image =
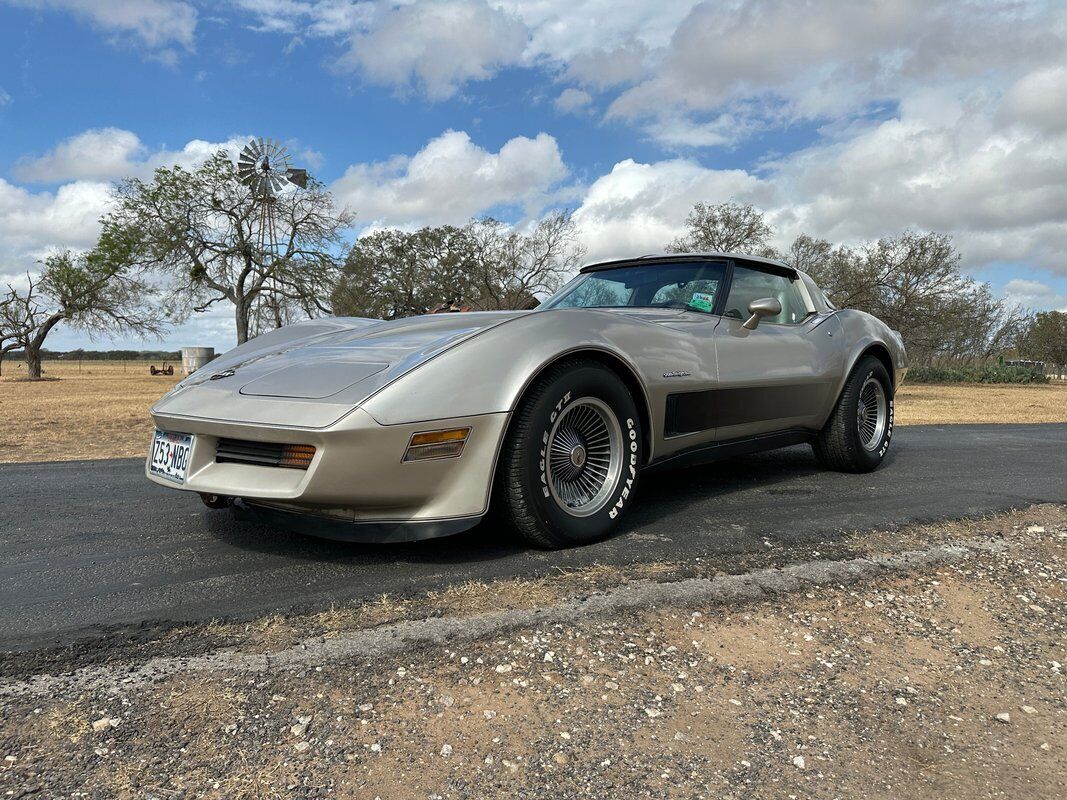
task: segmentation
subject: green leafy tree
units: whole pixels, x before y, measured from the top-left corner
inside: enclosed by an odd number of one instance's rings
[[[577,267],[584,253],[577,241],[576,227],[567,212],[556,212],[522,232],[494,219],[475,220],[463,227],[448,226],[428,227],[412,232],[388,229],[375,232],[359,239],[351,249],[332,297],[335,311],[339,314],[388,319],[424,314],[443,305],[489,310],[530,308],[538,303],[537,297],[554,292]]]
[[[284,324],[300,313],[312,316],[330,312],[327,302],[336,276],[343,231],[351,225],[351,215],[335,208],[333,198],[322,184],[310,179],[306,190],[289,190],[265,200],[240,180],[234,164],[226,152],[220,150],[193,171],[177,167],[157,169],[151,181],[129,178],[118,185],[114,193],[115,209],[102,219],[106,242],[115,245],[114,249],[101,248],[110,263],[153,271],[166,278],[167,305],[176,321],[226,300],[233,304],[238,343],[242,343],[259,330]],[[268,201],[277,224],[276,241],[265,243],[261,234]]]
[[[159,309],[154,286],[138,270],[112,263],[94,250],[84,254],[66,251],[47,257],[38,276],[27,276],[27,288],[23,291],[10,286],[0,314],[3,320],[0,327],[11,334],[9,343],[24,351],[28,379],[41,379],[41,352],[47,337],[60,322],[93,335],[97,333],[131,333],[141,336],[162,334],[166,321]]]
[[[349,253],[332,296],[333,306],[338,314],[383,319],[394,319],[427,313],[443,303],[457,302],[473,292],[474,259],[473,244],[466,230],[454,226],[425,227],[413,232],[390,229],[379,230],[359,239]]]

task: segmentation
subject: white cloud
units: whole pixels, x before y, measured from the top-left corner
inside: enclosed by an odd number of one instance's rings
[[[523,206],[535,211],[542,208],[552,188],[568,174],[556,140],[543,132],[534,138],[516,137],[507,141],[496,154],[476,145],[464,131],[449,131],[428,142],[415,156],[397,156],[385,162],[352,165],[331,188],[341,202],[356,214],[360,225],[372,224],[399,225],[461,223],[496,206]]]
[[[296,43],[307,37],[326,37],[344,41],[347,50],[339,62],[342,67],[355,70],[372,82],[402,88],[415,84],[433,99],[447,98],[465,83],[489,78],[501,68],[520,64],[567,68],[570,79],[598,88],[633,82],[644,74],[646,56],[669,43],[672,34],[697,0],[661,0],[651,3],[594,0],[578,3],[555,0],[422,0],[415,2],[329,0],[317,3],[294,0],[239,0],[240,7],[253,15],[257,30],[290,35]]]
[[[54,190],[36,192],[0,178],[0,262],[6,272],[22,273],[36,270],[35,261],[58,248],[84,249],[94,245],[99,234],[99,219],[107,210],[110,200],[111,181],[128,176],[148,177],[156,167],[179,165],[190,168],[201,163],[220,147],[234,152],[247,141],[247,137],[235,137],[223,143],[193,140],[178,150],[160,149],[151,153],[132,132],[114,128],[85,131],[62,142],[44,156],[19,162],[15,171],[20,180],[60,184]]]
[[[87,181],[79,181],[63,185],[54,192],[33,193],[0,178],[0,259],[8,263],[18,261],[21,267],[32,265],[34,259],[51,249],[64,247],[81,248],[93,245],[98,234],[98,219],[107,207],[109,184]]]
[[[682,231],[686,217],[696,201],[723,202],[727,201],[750,202],[765,207],[773,201],[773,191],[764,181],[741,170],[718,170],[705,168],[692,161],[681,159],[644,164],[628,159],[616,164],[610,173],[599,178],[590,187],[574,216],[590,261],[659,252]]]
[[[1055,136],[1024,128],[999,129],[994,122],[998,104],[981,91],[958,99],[951,91],[929,90],[912,95],[903,103],[899,116],[789,156],[769,167],[797,231],[802,228],[834,240],[853,240],[894,232],[908,226],[951,233],[968,262],[977,266],[995,261],[1029,261],[1062,273],[1067,271],[1067,225],[1067,133]]]
[[[1055,310],[1067,312],[1067,294],[1058,293],[1052,286],[1039,281],[1028,279],[1011,279],[1004,286],[1004,294],[1009,302],[1018,304],[1024,307],[1039,310]]]
[[[576,113],[588,109],[592,102],[592,96],[586,91],[571,87],[564,90],[554,101],[554,106],[560,113]]]
[[[0,88],[0,107],[8,105],[12,102],[12,98],[10,94],[1,87]]]
[[[619,2],[615,0],[587,0],[579,3],[572,0],[495,0],[492,5],[505,9],[521,19],[531,32],[527,55],[528,61],[547,60],[565,63],[584,56],[606,55],[614,52],[622,54],[642,54],[648,50],[666,46],[679,25],[694,6],[698,5],[698,0],[657,0],[653,2]]]
[[[1038,70],[1024,76],[1007,90],[1000,111],[1000,117],[1003,121],[1020,123],[1034,126],[1048,134],[1067,132],[1067,66],[1057,66]]]
[[[965,82],[994,82],[1021,70],[1061,60],[1065,45],[1061,12],[1040,3],[983,2],[962,4],[951,0],[890,0],[874,4],[837,0],[798,4],[789,0],[742,0],[730,7],[708,2],[696,6],[677,29],[652,74],[640,84],[622,93],[611,106],[609,114],[629,119],[658,118],[679,112],[718,112],[736,102],[766,101],[774,122],[826,118],[861,112],[873,102],[895,99],[924,86]]]
[[[19,180],[29,182],[61,182],[77,180],[109,181],[129,177],[148,177],[157,167],[178,166],[192,168],[202,163],[220,148],[235,154],[249,140],[248,136],[234,136],[223,142],[211,142],[197,139],[189,141],[179,151],[164,148],[151,152],[132,131],[116,128],[86,130],[63,141],[42,156],[24,157],[17,162],[13,173]]]
[[[576,214],[592,257],[660,249],[677,234],[693,202],[739,200],[763,207],[779,232],[778,246],[785,246],[801,231],[837,242],[854,243],[897,233],[907,227],[950,233],[964,257],[965,268],[974,269],[999,262],[1024,263],[1042,267],[1057,275],[1067,275],[1067,132],[1054,134],[1026,125],[1000,125],[999,98],[980,89],[962,96],[950,87],[912,92],[903,101],[897,116],[880,122],[846,126],[831,137],[747,172],[709,169],[692,161],[676,160],[646,164],[624,161],[594,183]]]
[[[10,4],[31,8],[66,11],[89,22],[105,32],[131,37],[149,50],[160,51],[173,44],[189,49],[193,48],[197,17],[197,11],[191,4],[177,0],[2,0]]]
[[[35,158],[21,160],[16,166],[14,172],[16,177],[23,181],[48,182],[83,179],[98,180],[107,180],[130,173],[132,160],[141,156],[144,149],[138,137],[132,132],[115,128],[106,128],[86,131],[66,139],[45,155]]]
[[[422,88],[431,99],[448,99],[462,84],[491,77],[498,68],[517,63],[526,44],[526,30],[518,19],[502,11],[490,8],[478,0],[427,0],[413,5],[380,6],[366,28],[355,33],[350,40],[347,53],[338,61],[340,66],[359,70],[366,79],[374,83],[400,87],[414,84]]]
[[[632,40],[611,49],[599,48],[574,54],[567,62],[565,77],[582,85],[598,89],[605,89],[635,83],[646,74],[646,62],[649,57],[649,49],[644,43]]]

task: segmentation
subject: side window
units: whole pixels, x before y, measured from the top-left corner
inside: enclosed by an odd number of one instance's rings
[[[666,285],[658,289],[651,300],[651,305],[660,305],[672,302],[686,303],[691,301],[695,294],[701,295],[713,307],[715,298],[718,292],[719,284],[719,279],[703,278],[691,281]]]
[[[583,307],[624,307],[629,305],[633,292],[622,282],[604,279],[594,276],[579,285],[569,294],[563,297],[556,307],[560,308]]]
[[[726,304],[725,316],[747,320],[749,304],[755,300],[769,297],[778,299],[782,306],[782,311],[779,315],[765,318],[764,322],[783,324],[796,324],[807,316],[808,310],[802,294],[793,281],[784,277],[735,265],[732,282]]]

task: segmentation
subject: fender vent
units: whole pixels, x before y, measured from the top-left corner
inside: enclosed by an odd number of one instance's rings
[[[215,462],[220,463],[237,463],[261,466],[302,469],[307,470],[315,454],[315,447],[308,445],[299,445],[276,443],[269,443],[225,438],[220,438],[217,445]]]

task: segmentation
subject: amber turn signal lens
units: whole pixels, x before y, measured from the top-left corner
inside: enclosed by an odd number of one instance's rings
[[[408,447],[413,447],[450,442],[463,441],[468,437],[471,428],[463,428],[414,434]]]
[[[421,460],[457,457],[462,454],[463,448],[472,428],[462,428],[419,433],[413,435],[403,458],[404,462]]]
[[[308,469],[314,457],[316,450],[315,446],[307,445],[284,445],[279,463],[279,467],[292,468],[306,470]]]

